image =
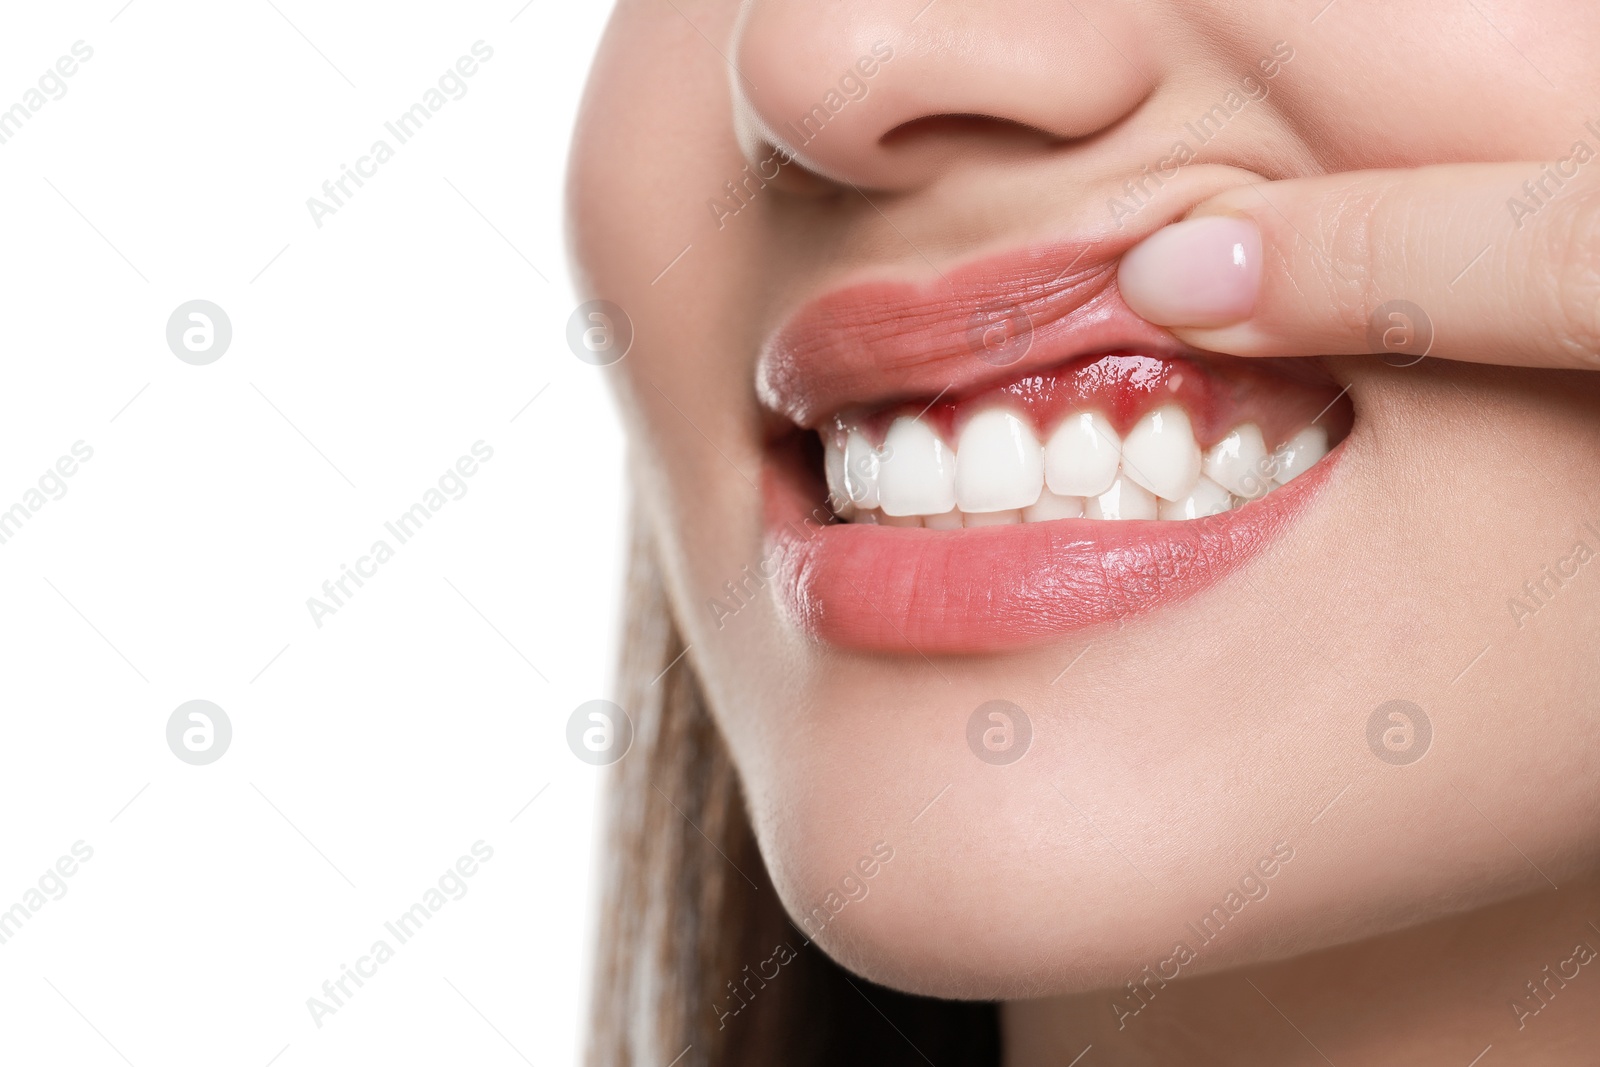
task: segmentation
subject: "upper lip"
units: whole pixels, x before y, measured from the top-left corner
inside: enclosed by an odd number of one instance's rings
[[[801,426],[812,428],[846,406],[867,406],[947,394],[951,397],[1085,355],[1134,348],[1148,355],[1194,355],[1165,330],[1138,317],[1124,304],[1115,282],[1117,260],[1144,234],[1120,233],[1010,251],[971,261],[923,282],[876,279],[835,289],[802,305],[763,345],[757,367],[757,391],[764,404]],[[1020,358],[1001,367],[980,358],[972,337],[975,315],[1002,315],[1031,327],[1031,344]]]

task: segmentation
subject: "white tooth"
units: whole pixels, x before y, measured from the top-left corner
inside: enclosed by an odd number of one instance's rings
[[[956,496],[958,507],[966,514],[1015,510],[1032,504],[1038,499],[1043,485],[1043,455],[1041,446],[1029,425],[1016,414],[1001,408],[991,408],[975,414],[960,433],[956,447]]]
[[[1118,476],[1106,492],[1087,501],[1085,513],[1088,518],[1114,520],[1139,519],[1154,519],[1158,517],[1158,500],[1156,496],[1126,476]]]
[[[879,500],[885,515],[901,516],[939,514],[955,509],[955,454],[924,422],[908,417],[894,420],[887,435],[878,474]]]
[[[1248,500],[1261,496],[1271,488],[1272,461],[1267,452],[1261,431],[1253,422],[1239,425],[1207,452],[1204,464],[1204,474],[1234,494]]]
[[[1116,476],[1120,456],[1121,440],[1107,418],[1098,412],[1086,411],[1069,415],[1052,434],[1045,448],[1045,472],[1049,489],[1061,496],[1096,496],[1106,491]]]
[[[1084,499],[1074,496],[1062,496],[1047,490],[1041,496],[1038,502],[1023,511],[1023,522],[1037,522],[1068,518],[1078,518],[1084,515]]]
[[[849,500],[844,483],[844,454],[842,444],[830,438],[825,444],[824,468],[830,504],[836,511]]]
[[[926,528],[941,530],[959,529],[963,527],[963,516],[959,510],[953,510],[944,514],[924,516],[923,523]]]
[[[1021,510],[1012,510],[965,514],[964,519],[966,528],[977,527],[1019,524],[1023,521]]]
[[[843,481],[847,497],[859,508],[865,510],[877,508],[880,504],[880,455],[859,430],[851,429],[847,435],[843,453]]]
[[[828,503],[833,512],[842,518],[848,519],[856,510],[849,498],[845,483],[845,465],[843,444],[836,438],[830,440],[825,446],[824,464],[828,495]]]
[[[1180,500],[1189,494],[1201,472],[1201,455],[1187,415],[1180,407],[1169,405],[1146,414],[1129,433],[1122,446],[1122,473],[1147,490],[1167,500]]]
[[[1233,499],[1229,491],[1205,476],[1201,476],[1192,490],[1184,499],[1175,502],[1162,500],[1159,505],[1159,518],[1165,520],[1182,520],[1199,518],[1222,513],[1231,509]]]
[[[1324,428],[1313,425],[1302,430],[1274,452],[1277,469],[1273,479],[1279,484],[1284,484],[1308,469],[1326,455],[1328,450],[1327,435]]]
[[[923,520],[921,516],[917,515],[900,516],[885,514],[881,521],[881,525],[892,527],[919,528],[923,526]]]

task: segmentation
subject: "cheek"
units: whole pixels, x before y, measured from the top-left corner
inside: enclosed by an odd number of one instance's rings
[[[625,5],[609,25],[591,73],[574,139],[566,187],[573,248],[584,288],[622,304],[637,318],[651,302],[665,307],[703,296],[705,280],[715,276],[714,240],[716,219],[705,205],[743,165],[732,137],[726,69],[715,52],[669,6]],[[731,4],[728,10],[697,13],[707,34],[725,34],[732,17]],[[696,277],[703,288],[691,288]]]
[[[757,655],[748,642],[758,627],[745,613],[722,634],[707,604],[760,559],[760,441],[751,388],[755,341],[744,333],[760,300],[748,289],[762,256],[762,231],[753,218],[721,228],[707,205],[745,165],[732,136],[726,68],[714,50],[668,5],[624,5],[625,16],[614,17],[591,76],[568,176],[569,218],[583,299],[602,298],[617,304],[632,326],[634,345],[619,363],[599,369],[618,396],[633,455],[634,485],[658,536],[674,608],[692,643],[716,658],[710,677],[737,678],[753,664],[775,659],[770,647]],[[697,25],[714,39],[729,32],[735,4],[693,12]]]
[[[1341,3],[1318,20],[1310,37],[1298,26],[1281,25],[1276,32],[1295,48],[1295,56],[1269,84],[1274,98],[1302,129],[1316,130],[1320,167],[1335,171],[1463,161],[1555,158],[1565,153],[1589,117],[1573,107],[1572,101],[1600,90],[1600,76],[1575,58],[1600,50],[1600,22],[1587,10],[1559,15],[1565,39],[1561,64],[1572,76],[1548,81],[1506,42],[1542,38],[1552,4],[1525,4],[1496,11],[1494,30],[1472,8],[1432,2],[1398,8],[1378,0],[1360,0],[1348,7]],[[1380,39],[1369,33],[1370,19],[1382,19],[1385,29]],[[1438,48],[1441,31],[1449,35],[1450,50]]]

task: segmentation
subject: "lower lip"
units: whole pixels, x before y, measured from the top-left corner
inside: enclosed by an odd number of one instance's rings
[[[851,524],[818,525],[816,504],[804,486],[770,463],[763,479],[770,558],[776,562],[774,588],[780,602],[801,630],[830,645],[866,651],[935,654],[981,653],[1017,649],[1131,617],[1186,599],[1249,562],[1279,538],[1326,482],[1342,451],[1340,446],[1300,477],[1254,502],[1213,517],[1184,521],[1073,519],[948,531]]]

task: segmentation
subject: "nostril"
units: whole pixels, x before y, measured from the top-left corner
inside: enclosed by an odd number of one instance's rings
[[[879,144],[886,148],[900,147],[914,141],[957,140],[967,142],[981,139],[1014,144],[1020,147],[1049,146],[1062,140],[1048,131],[1020,122],[978,114],[941,114],[920,117],[900,124],[882,135]]]

